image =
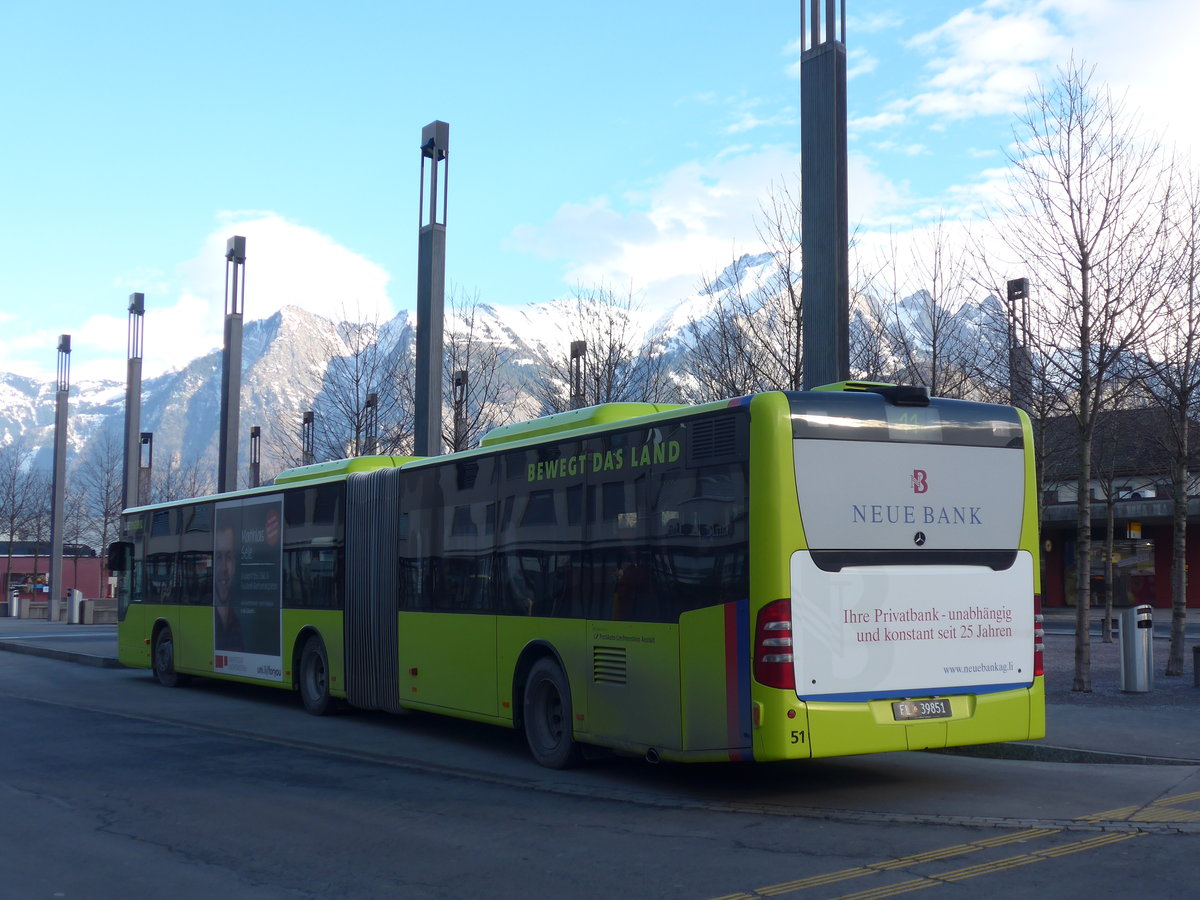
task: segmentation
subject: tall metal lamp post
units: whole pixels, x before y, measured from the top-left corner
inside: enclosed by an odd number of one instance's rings
[[[244,310],[246,239],[240,235],[228,238],[226,257],[224,343],[222,362],[222,386],[218,458],[218,492],[225,492],[237,489],[237,476],[242,350],[242,325]]]
[[[65,498],[65,473],[70,360],[71,340],[70,335],[62,334],[58,344],[57,382],[52,497],[51,552],[47,613],[49,621],[58,621],[63,590],[62,577],[63,541]]]
[[[807,389],[849,379],[849,321],[848,208],[845,13],[845,0],[825,0],[824,22],[821,15],[822,0],[803,0],[801,11],[801,160],[803,295],[803,387]],[[840,5],[840,18],[834,14]]]
[[[145,306],[143,293],[134,293],[129,296],[127,335],[127,380],[125,414],[123,481],[123,504],[126,509],[139,505],[139,441],[141,388]]]
[[[448,190],[448,146],[449,124],[435,120],[423,128],[421,142],[421,186],[419,204],[419,219],[415,399],[415,453],[419,456],[435,456],[442,452],[441,424],[442,408],[442,373],[446,230],[446,214]],[[428,219],[425,206],[425,160],[431,160],[430,169]],[[438,198],[439,184],[438,162],[445,162],[440,183],[442,198],[439,220]]]

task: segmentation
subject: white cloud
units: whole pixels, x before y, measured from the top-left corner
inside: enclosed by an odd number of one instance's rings
[[[875,71],[879,64],[879,59],[864,49],[855,48],[852,46],[847,48],[847,81],[851,81],[858,77]]]
[[[877,149],[886,152],[910,156],[927,155],[930,151],[926,145],[918,143],[903,144],[892,140],[879,141],[873,145]]]
[[[878,170],[873,160],[862,153],[850,153],[848,160],[848,216],[852,239],[856,233],[890,227],[901,227],[910,221],[905,211],[912,202],[907,184],[894,182]]]
[[[910,48],[929,57],[924,67],[931,73],[926,82],[929,90],[921,91],[901,105],[920,115],[953,118],[1011,113],[1019,109],[1027,92],[1051,61],[1064,58],[1070,49],[1061,29],[1054,3],[1023,0],[989,0],[960,12],[942,24],[907,41]]]
[[[333,238],[269,212],[226,212],[218,215],[221,226],[207,235],[197,256],[179,265],[180,282],[177,299],[161,311],[147,299],[146,367],[159,372],[223,345],[227,240],[236,234],[246,238],[246,261],[244,269],[244,316],[247,321],[269,318],[285,306],[293,305],[332,319],[359,317],[367,321],[385,322],[395,314],[387,294],[388,273],[381,267],[337,243]],[[172,347],[164,360],[156,334],[171,334]],[[176,329],[188,322],[193,323],[181,331]]]
[[[891,10],[859,15],[848,13],[847,18],[847,41],[852,44],[854,35],[858,33],[876,33],[888,31],[896,31],[903,25],[904,21],[897,13]]]
[[[389,275],[381,266],[338,244],[333,238],[272,213],[260,213],[251,218],[228,214],[220,227],[208,235],[198,256],[180,266],[184,290],[221,301],[224,295],[226,241],[235,234],[246,237],[246,319],[268,318],[286,305],[294,305],[330,318],[360,308],[366,318],[388,319],[394,314],[386,291]]]
[[[564,204],[549,222],[515,228],[512,241],[516,248],[563,261],[564,280],[568,283],[631,286],[649,308],[660,308],[694,292],[700,275],[722,269],[734,254],[752,251],[757,244],[754,222],[761,202],[776,182],[798,179],[799,159],[793,150],[781,148],[767,149],[687,163],[675,168],[637,194],[629,194],[616,203],[604,196],[586,203]]]
[[[180,366],[219,347],[223,344],[226,241],[235,234],[247,238],[244,317],[248,321],[268,318],[286,305],[294,305],[331,319],[348,317],[384,323],[395,314],[387,294],[388,274],[382,267],[337,243],[333,238],[269,212],[221,212],[216,219],[222,224],[202,239],[196,256],[175,266],[173,276],[159,271],[132,272],[117,279],[117,286],[142,291],[146,296],[143,373],[147,378]],[[96,314],[62,329],[73,336],[72,381],[99,379],[125,380],[128,316]],[[0,355],[0,369],[42,378],[50,377],[57,337],[44,330],[30,333],[7,343]]]
[[[1200,44],[1200,5],[1191,0],[1111,0],[1079,14],[1072,44],[1077,60],[1096,65],[1096,78],[1110,86],[1117,98],[1124,96],[1130,109],[1141,114],[1145,128],[1189,153],[1194,161],[1200,161],[1200,119],[1191,113],[1196,49]],[[1060,0],[1062,7],[1072,5]]]
[[[900,113],[892,111],[886,111],[874,115],[858,117],[848,120],[847,125],[848,132],[852,134],[857,132],[874,131],[897,126],[903,124],[906,117]]]
[[[755,226],[761,203],[784,183],[798,195],[799,157],[791,148],[775,147],[678,166],[641,192],[618,199],[599,197],[585,203],[564,204],[550,221],[539,225],[525,225],[514,230],[511,240],[514,249],[562,261],[564,282],[586,286],[601,284],[632,289],[648,309],[659,310],[695,292],[701,277],[721,271],[735,256],[762,250]],[[848,165],[850,227],[882,227],[900,222],[900,211],[910,202],[906,186],[890,182],[862,154],[851,154]]]

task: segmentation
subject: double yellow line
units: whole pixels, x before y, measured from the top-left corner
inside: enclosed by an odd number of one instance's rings
[[[865,876],[953,858],[976,852],[1047,837],[1060,833],[1062,828],[1033,828],[991,838],[956,845],[759,888],[753,891],[726,895],[715,900],[759,900],[852,880]],[[1102,833],[1085,839],[928,876],[843,895],[839,900],[878,900],[948,883],[958,882],[1080,852],[1087,852],[1140,836],[1146,832],[1128,831]],[[1200,811],[1173,809],[1179,805],[1200,799],[1200,791],[1161,799],[1148,805],[1124,807],[1081,817],[1075,821],[1096,823],[1109,822],[1200,822]]]

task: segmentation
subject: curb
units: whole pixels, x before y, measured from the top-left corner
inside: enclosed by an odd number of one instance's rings
[[[0,650],[76,663],[103,668],[124,668],[117,659],[108,657],[42,647],[20,643],[15,640],[0,640]]]
[[[1200,760],[1098,751],[1032,743],[1005,743],[996,744],[930,749],[929,752],[972,757],[1060,763],[1124,765],[1200,766]]]

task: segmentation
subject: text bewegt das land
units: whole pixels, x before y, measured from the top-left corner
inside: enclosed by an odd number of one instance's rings
[[[998,638],[1013,637],[1012,610],[1007,608],[990,608],[972,605],[966,607],[947,610],[934,607],[926,609],[909,608],[899,609],[843,610],[843,625],[858,626],[854,632],[856,642],[863,643]]]

